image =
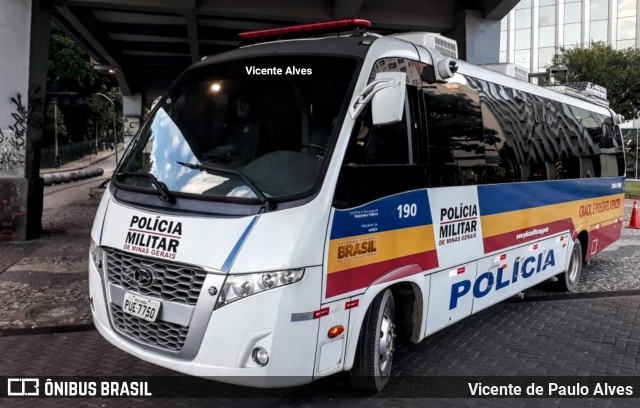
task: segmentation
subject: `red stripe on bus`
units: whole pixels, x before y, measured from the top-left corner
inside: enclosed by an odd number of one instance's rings
[[[520,244],[536,240],[564,231],[573,231],[573,224],[572,219],[568,218],[562,220],[538,225],[512,231],[485,238],[483,240],[485,253],[489,253]],[[548,228],[548,231],[543,234],[535,234],[518,239],[518,235],[536,229],[540,229],[543,228]]]
[[[598,239],[598,243],[595,253],[594,251],[593,255],[590,247],[587,251],[587,259],[589,259],[595,255],[600,252],[605,248],[619,239],[621,235],[623,226],[621,221],[620,221],[592,230],[589,234],[590,246],[594,239]]]
[[[423,271],[438,267],[437,254],[435,250],[428,251],[367,265],[328,274],[327,279],[326,297],[328,298],[353,291],[359,289],[367,287],[377,280],[391,271],[404,266],[414,264],[418,264]]]

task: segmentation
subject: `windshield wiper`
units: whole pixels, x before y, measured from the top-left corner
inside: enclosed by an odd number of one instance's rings
[[[265,195],[245,173],[240,170],[231,169],[203,164],[198,164],[176,161],[176,163],[189,168],[202,171],[209,171],[235,175],[241,178],[244,182],[252,191],[265,207],[270,210],[273,210],[277,208],[276,203]]]
[[[158,180],[153,174],[146,172],[121,172],[115,174],[115,177],[132,177],[145,178],[151,180],[154,185],[155,186],[161,200],[170,203],[175,203],[175,197],[170,191],[167,186]]]

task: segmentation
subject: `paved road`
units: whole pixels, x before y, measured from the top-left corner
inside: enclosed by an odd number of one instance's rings
[[[434,335],[419,344],[401,344],[398,348],[394,369],[394,377],[387,388],[376,398],[354,398],[345,375],[338,375],[298,389],[294,394],[287,394],[276,399],[235,399],[240,396],[252,396],[252,390],[196,379],[183,393],[187,397],[201,387],[208,387],[221,398],[205,401],[190,399],[160,400],[156,399],[66,400],[61,399],[39,400],[38,406],[90,406],[103,407],[158,406],[194,406],[204,403],[215,407],[257,406],[383,406],[407,407],[416,406],[593,406],[638,406],[639,400],[567,399],[561,400],[505,399],[491,400],[477,399],[431,400],[399,397],[419,395],[420,379],[414,376],[456,375],[473,376],[617,376],[638,375],[640,371],[640,295],[609,296],[563,300],[516,301],[500,304]],[[94,331],[84,332],[0,337],[0,349],[11,352],[3,354],[0,375],[16,376],[81,375],[171,375],[170,371],[138,360],[112,347]],[[32,407],[34,400],[0,401],[0,406]],[[328,389],[335,398],[329,400],[322,396]]]

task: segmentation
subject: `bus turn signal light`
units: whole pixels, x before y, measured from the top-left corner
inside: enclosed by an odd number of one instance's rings
[[[330,338],[334,338],[338,336],[344,332],[344,328],[342,325],[338,325],[330,328],[328,332],[328,337]]]

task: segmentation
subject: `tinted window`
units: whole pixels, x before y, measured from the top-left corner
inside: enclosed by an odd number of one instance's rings
[[[428,147],[427,158],[430,169],[430,185],[435,186],[440,186],[474,184],[487,182],[489,178],[494,179],[493,171],[487,169],[487,161],[479,96],[477,91],[467,85],[466,79],[462,75],[457,75],[447,83],[423,84],[423,95],[426,114]]]

